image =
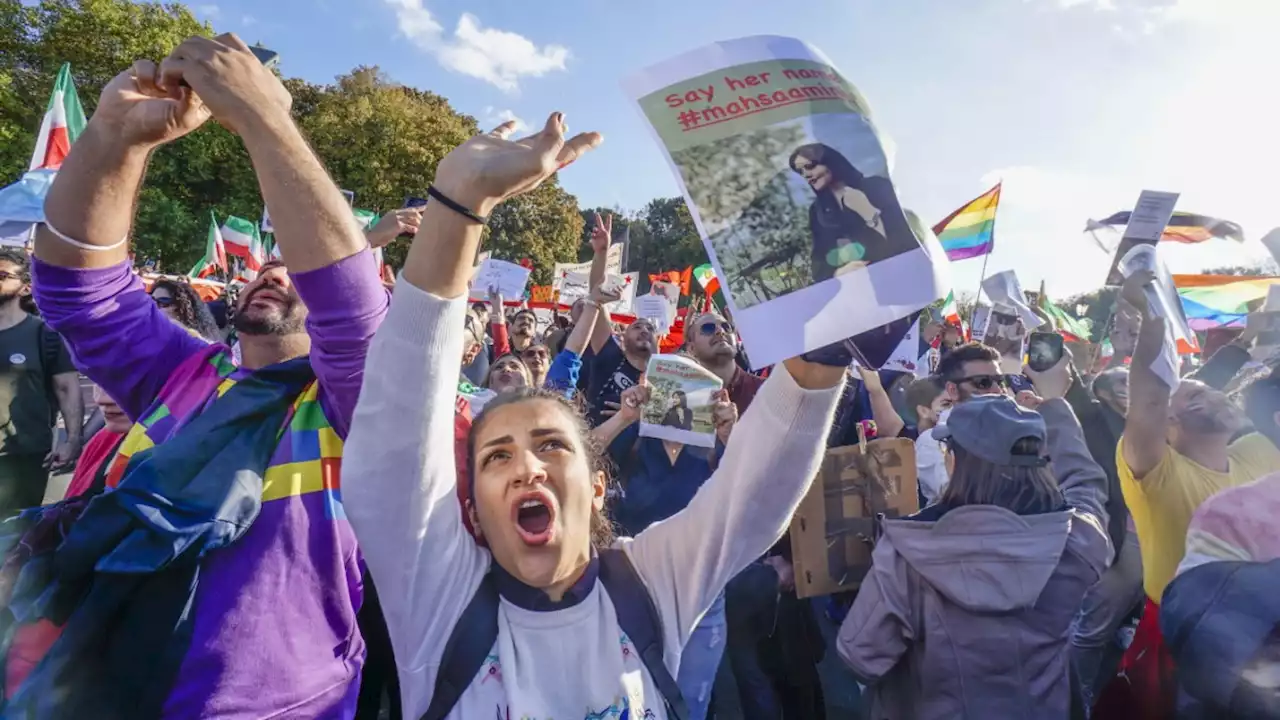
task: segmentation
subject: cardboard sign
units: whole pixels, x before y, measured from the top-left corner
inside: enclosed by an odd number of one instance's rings
[[[874,520],[877,515],[893,518],[909,515],[919,510],[914,442],[905,437],[869,441],[865,458],[859,445],[828,449],[817,477],[793,517],[790,532],[796,591],[799,598],[814,597],[857,588],[871,567],[871,545],[864,538],[874,538]]]
[[[1160,239],[1172,216],[1179,198],[1179,193],[1143,190],[1132,212],[1120,243],[1116,250],[1106,283],[1108,285],[1122,285],[1125,275],[1120,266],[1121,262],[1136,245],[1155,245]]]

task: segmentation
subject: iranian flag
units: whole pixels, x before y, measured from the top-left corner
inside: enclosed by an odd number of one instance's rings
[[[693,276],[704,290],[705,294],[709,296],[714,295],[720,288],[719,280],[712,265],[708,263],[694,268],[692,272]]]
[[[257,227],[253,222],[233,216],[229,216],[220,229],[224,243],[227,256],[242,258],[246,269],[255,272],[261,268],[263,247]]]
[[[205,278],[219,271],[227,272],[227,260],[223,237],[217,224],[216,219],[211,210],[211,221],[208,234],[205,254],[192,269],[188,276],[195,278]]]
[[[72,80],[69,63],[64,63],[59,72],[40,128],[30,164],[29,170],[43,169],[58,170],[69,152],[70,146],[80,135],[86,124],[86,119]]]

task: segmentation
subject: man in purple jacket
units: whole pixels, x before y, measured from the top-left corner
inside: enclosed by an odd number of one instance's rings
[[[33,290],[44,315],[68,342],[80,368],[139,423],[122,449],[122,458],[149,442],[162,443],[229,386],[265,367],[308,355],[316,378],[293,407],[263,480],[262,507],[252,525],[230,546],[205,556],[195,596],[190,644],[162,708],[165,718],[352,717],[364,647],[355,620],[362,593],[355,540],[342,512],[337,462],[360,388],[368,343],[386,312],[389,299],[346,201],[290,118],[290,96],[279,81],[235,35],[185,40],[160,66],[140,60],[105,86],[96,112],[69,154],[46,201],[47,225],[37,232]],[[212,348],[167,319],[145,293],[129,266],[127,237],[150,152],[199,128],[211,116],[243,138],[273,220],[284,263],[268,265],[241,293],[236,320],[243,352],[242,367],[231,371],[229,349]],[[197,398],[190,378],[211,372],[207,364],[219,369],[220,387]]]

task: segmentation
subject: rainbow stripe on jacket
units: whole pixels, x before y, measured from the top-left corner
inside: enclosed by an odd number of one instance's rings
[[[950,260],[956,261],[988,254],[993,251],[995,219],[1001,191],[1001,183],[958,209],[934,226],[933,230]]]
[[[352,718],[365,650],[355,617],[363,598],[363,581],[355,537],[343,511],[340,490],[340,470],[343,442],[324,413],[321,382],[313,380],[296,399],[280,431],[280,439],[263,477],[262,506],[253,524],[233,546],[212,553],[201,562],[202,579],[196,594],[191,644],[164,708],[162,718],[207,717],[249,718],[291,707],[291,717]],[[166,440],[249,373],[234,366],[228,347],[216,344],[184,361],[172,374],[154,403],[128,433],[108,471],[107,482],[113,489],[121,480],[131,455]]]

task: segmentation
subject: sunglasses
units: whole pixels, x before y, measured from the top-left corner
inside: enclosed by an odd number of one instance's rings
[[[537,350],[527,350],[521,354],[521,358],[529,359],[536,358],[545,360],[545,359],[549,358],[549,353],[545,350],[539,349]]]
[[[728,322],[722,321],[718,322],[714,321],[708,321],[703,323],[699,327],[699,331],[701,335],[708,336],[714,335],[718,330],[731,335],[734,331],[732,326]]]
[[[167,308],[173,306],[175,302],[174,298],[169,296],[163,296],[157,297],[153,296],[153,299],[157,306],[161,308]]]
[[[956,384],[969,383],[977,390],[984,391],[991,390],[997,387],[1004,388],[1008,388],[1008,380],[1002,375],[976,375],[960,379]]]

